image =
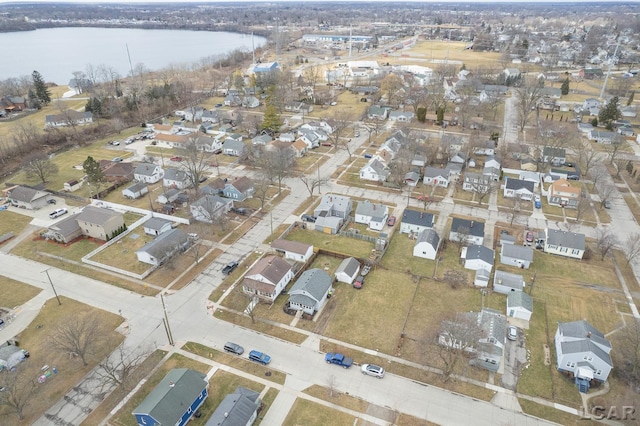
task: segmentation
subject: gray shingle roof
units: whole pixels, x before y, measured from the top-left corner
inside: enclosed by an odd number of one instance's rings
[[[505,186],[508,189],[516,190],[525,189],[533,193],[535,185],[534,182],[524,180],[514,179],[509,179],[509,177],[506,181]]]
[[[425,168],[424,175],[426,177],[432,177],[430,178],[441,177],[447,178],[449,177],[449,173],[447,169],[443,168],[439,168],[428,166]]]
[[[486,263],[493,264],[494,254],[493,250],[481,245],[471,245],[466,248],[466,255],[465,260],[475,259],[479,259],[485,261]]]
[[[588,338],[604,346],[612,347],[610,343],[600,331],[596,329],[589,323],[583,320],[564,323],[559,322],[558,327],[562,335],[564,336],[581,339]]]
[[[427,227],[433,227],[434,218],[433,214],[425,212],[408,209],[405,209],[402,218],[402,223],[405,223],[413,225],[417,225]]]
[[[313,246],[307,244],[295,241],[291,241],[282,239],[277,239],[271,243],[271,247],[277,250],[281,250],[303,255],[307,253],[308,249]]]
[[[261,275],[268,281],[274,285],[278,284],[282,279],[291,269],[290,264],[278,256],[273,255],[271,256],[267,256],[261,259],[247,272],[246,276],[257,275]]]
[[[494,277],[494,285],[496,284],[514,289],[515,290],[522,290],[524,286],[524,281],[522,275],[515,274],[499,270],[496,270]]]
[[[462,228],[468,231],[468,235],[480,237],[484,237],[484,223],[478,221],[459,218],[453,218],[452,222],[451,231],[456,232]]]
[[[596,356],[602,360],[609,365],[613,367],[612,362],[610,355],[604,351],[597,345],[588,339],[573,341],[561,342],[562,354],[593,352],[592,353]],[[591,366],[593,364],[588,364]]]
[[[385,205],[377,203],[372,203],[369,201],[363,201],[359,202],[356,208],[356,214],[366,216],[377,218],[380,218],[384,216],[385,210],[388,210]]]
[[[98,225],[103,225],[112,218],[117,216],[122,217],[122,213],[109,209],[96,207],[89,205],[84,208],[81,213],[78,213],[77,220]]]
[[[155,164],[149,163],[141,163],[134,169],[134,174],[146,176],[152,176],[157,166]]]
[[[586,249],[585,248],[585,234],[574,233],[566,231],[550,229],[547,229],[547,239],[546,243],[551,245],[560,246],[582,250]]]
[[[228,394],[220,403],[207,422],[205,426],[246,426],[253,416],[260,404],[259,395],[258,393],[243,387],[238,387],[233,394]]]
[[[432,246],[435,249],[437,249],[440,241],[440,238],[436,231],[432,229],[426,229],[421,231],[418,236],[415,243],[416,245],[422,242],[425,242]]]
[[[529,311],[529,312],[533,312],[533,302],[531,296],[523,291],[517,292],[510,292],[507,296],[507,308],[516,307],[521,307]]]
[[[15,187],[17,188],[12,189],[10,193],[9,198],[14,200],[28,203],[32,201],[37,198],[41,198],[49,194],[48,193],[31,188],[26,187],[22,186]]]
[[[159,230],[164,226],[172,221],[162,218],[157,217],[153,217],[143,223],[143,227],[146,228],[154,230]]]
[[[147,185],[145,182],[139,182],[132,185],[125,189],[135,193],[137,193],[142,191]]]
[[[352,277],[360,267],[360,263],[353,257],[349,257],[344,259],[336,270],[336,274],[342,272],[346,273],[350,277]]]
[[[167,168],[165,171],[164,179],[169,180],[183,182],[187,180],[187,175],[185,171],[179,169],[171,168]]]
[[[313,307],[317,301],[321,300],[324,295],[331,286],[333,280],[327,273],[320,269],[315,268],[305,271],[294,284],[289,291],[290,297],[290,301]],[[309,296],[303,294],[307,292]]]
[[[186,233],[179,229],[173,229],[161,234],[138,250],[140,252],[146,252],[155,258],[161,261],[177,247],[182,246],[187,243],[188,237]]]
[[[513,244],[506,244],[502,246],[502,255],[505,256],[523,260],[528,261],[533,261],[533,255],[534,257],[533,250],[529,247],[521,246]]]

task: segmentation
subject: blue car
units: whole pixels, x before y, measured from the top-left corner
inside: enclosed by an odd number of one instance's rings
[[[249,354],[249,359],[252,361],[257,362],[263,365],[265,365],[269,364],[271,360],[270,356],[261,352],[254,350],[252,350]]]

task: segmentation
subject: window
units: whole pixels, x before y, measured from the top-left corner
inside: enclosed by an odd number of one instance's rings
[[[597,370],[596,373],[596,375],[601,375],[602,374],[602,370]]]
[[[590,362],[591,361],[593,360],[593,357],[588,355],[585,355],[583,359]]]

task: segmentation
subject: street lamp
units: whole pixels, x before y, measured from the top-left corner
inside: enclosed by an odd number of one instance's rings
[[[55,296],[57,300],[59,305],[61,305],[61,302],[58,295],[53,283],[48,272],[48,268],[47,270],[41,272],[47,273],[46,274],[47,276],[53,291]]]

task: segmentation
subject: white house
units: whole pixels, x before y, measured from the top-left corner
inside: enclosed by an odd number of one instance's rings
[[[532,182],[534,185],[534,189],[537,189],[539,186],[541,178],[539,172],[522,170],[519,174],[519,179],[522,180]]]
[[[242,283],[243,291],[248,294],[252,294],[266,300],[273,302],[291,280],[294,276],[294,272],[288,262],[278,256],[273,255],[264,257],[255,263],[251,269],[246,273]]]
[[[271,243],[271,247],[277,252],[283,255],[285,259],[293,260],[299,262],[305,262],[310,259],[313,254],[313,245],[309,245],[304,243],[281,239],[277,239]]]
[[[515,266],[524,269],[528,269],[533,261],[534,254],[532,247],[523,246],[512,244],[503,244],[500,255],[500,262],[506,265]]]
[[[151,163],[140,163],[134,170],[134,178],[137,182],[156,183],[161,180],[164,176],[164,170],[158,165]]]
[[[356,208],[354,222],[362,224],[366,224],[370,229],[379,231],[382,230],[387,220],[389,211],[388,206],[383,204],[375,203],[365,200],[366,201],[359,202]]]
[[[459,241],[463,238],[469,244],[482,245],[484,240],[484,223],[478,221],[459,218],[453,218],[449,236],[449,239],[453,241]]]
[[[613,367],[610,352],[612,348],[611,344],[604,335],[585,320],[563,323],[559,322],[557,331],[555,335],[556,365],[558,371],[572,376],[580,391],[586,393],[590,387],[591,382],[605,382]]]
[[[498,293],[507,294],[511,292],[522,292],[524,288],[525,284],[524,278],[520,275],[507,272],[499,270],[496,270],[494,275],[493,286],[494,291]]]
[[[439,247],[440,242],[440,238],[436,231],[432,229],[425,229],[419,233],[413,248],[413,256],[418,257],[435,260]]]
[[[160,235],[161,233],[169,231],[174,228],[172,226],[172,221],[158,217],[153,217],[144,222],[143,227],[145,234],[156,236]]]
[[[386,170],[384,164],[376,158],[373,158],[365,165],[360,169],[360,179],[378,182],[385,182],[390,172]]]
[[[529,200],[533,199],[535,186],[534,183],[529,181],[511,178],[506,178],[503,190],[503,196],[506,198],[516,198],[524,200]]]
[[[213,223],[217,217],[228,212],[233,206],[233,200],[214,195],[206,195],[190,205],[190,210],[192,215],[195,220],[208,223]]]
[[[360,271],[361,267],[360,263],[353,257],[349,257],[344,259],[336,270],[335,275],[337,281],[349,284],[352,284],[358,275]]]
[[[482,245],[472,245],[462,248],[461,259],[464,259],[464,269],[476,270],[483,269],[490,271],[492,270],[494,262],[494,251]]]
[[[585,236],[586,235],[567,231],[557,230],[547,228],[545,231],[544,252],[582,260],[586,247],[585,242]]]
[[[533,311],[533,302],[531,296],[523,291],[517,291],[507,293],[506,310],[507,317],[510,317],[530,321]]]
[[[161,265],[166,259],[179,252],[183,251],[188,247],[189,243],[188,235],[180,229],[174,229],[160,234],[153,240],[136,251],[138,261],[155,266]]]
[[[181,190],[191,186],[189,175],[184,171],[179,169],[171,168],[167,168],[164,175],[163,180],[163,186],[169,188],[175,188]]]
[[[138,182],[122,190],[122,194],[125,198],[132,199],[137,199],[143,196],[148,193],[148,188],[146,182]]]
[[[445,168],[440,168],[428,166],[425,168],[423,182],[426,185],[439,186],[447,188],[450,182],[449,171]]]
[[[421,211],[413,210],[408,208],[404,210],[400,227],[400,232],[408,234],[419,234],[425,230],[432,229],[434,225],[434,218],[433,214]]]

